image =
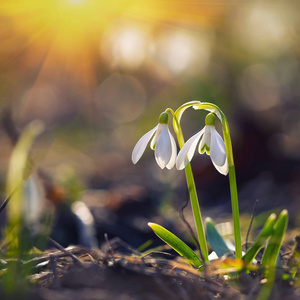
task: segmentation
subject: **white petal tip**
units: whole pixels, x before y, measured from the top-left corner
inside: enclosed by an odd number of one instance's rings
[[[176,162],[176,169],[178,170],[182,170],[186,167],[187,163],[185,164],[186,163],[179,161],[181,162],[177,161],[179,162]]]
[[[174,166],[167,166],[165,167],[169,170],[173,169]]]
[[[136,164],[137,163],[139,159],[136,159],[138,158],[134,155],[132,155],[131,160],[133,164]]]
[[[229,171],[227,159],[226,160],[223,166],[220,166],[216,165],[212,160],[212,162],[214,166],[217,170],[220,173],[225,176],[227,175]]]

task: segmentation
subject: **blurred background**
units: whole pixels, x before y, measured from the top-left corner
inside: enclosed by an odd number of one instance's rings
[[[229,122],[233,146],[241,211],[247,218],[242,230],[246,233],[254,203],[258,199],[257,214],[287,208],[291,216],[290,227],[300,226],[299,210],[300,192],[300,37],[299,1],[236,1],[214,0],[210,1],[126,0],[107,1],[85,0],[19,0],[11,1],[1,0],[0,5],[0,106],[1,112],[0,173],[1,187],[4,192],[9,159],[17,136],[27,124],[37,119],[44,123],[45,129],[36,141],[31,152],[32,164],[44,173],[42,187],[48,200],[40,196],[38,202],[49,201],[57,213],[62,205],[70,208],[78,200],[89,208],[95,220],[98,240],[102,240],[105,232],[111,237],[117,236],[137,247],[154,236],[147,227],[147,221],[157,222],[188,236],[189,232],[180,219],[178,212],[188,197],[183,171],[160,169],[155,162],[152,151],[148,149],[136,166],[131,163],[131,152],[138,139],[157,124],[159,114],[168,107],[175,110],[186,101],[197,100],[215,103],[224,111]],[[192,161],[202,214],[213,218],[218,222],[224,222],[231,212],[228,178],[217,173],[206,155],[196,155]],[[205,113],[189,109],[182,117],[182,127],[186,139],[204,127]],[[66,223],[67,218],[63,212],[54,223],[54,238],[64,244],[79,242],[70,237],[73,227]],[[192,225],[189,206],[185,212]],[[60,233],[65,227],[66,236]]]

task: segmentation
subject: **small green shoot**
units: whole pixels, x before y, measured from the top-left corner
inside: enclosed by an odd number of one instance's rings
[[[199,258],[192,249],[176,236],[172,233],[163,227],[157,224],[148,222],[148,224],[157,236],[182,256],[186,258],[189,262],[192,265],[197,268],[199,268],[202,264],[200,259]]]
[[[227,254],[231,253],[230,249],[227,246],[224,240],[217,230],[211,218],[207,217],[205,221],[206,225],[206,238],[211,247],[215,252],[219,258]]]
[[[136,250],[138,252],[142,252],[150,246],[153,242],[152,240],[147,240],[146,242],[139,246]]]
[[[269,298],[274,284],[276,272],[276,264],[278,260],[280,250],[285,233],[287,228],[288,220],[288,214],[287,210],[283,210],[280,214],[278,218],[276,223],[273,228],[273,231],[267,245],[263,255],[262,261],[261,265],[267,269],[265,269],[266,283],[262,287],[257,299],[260,300],[264,300]]]
[[[25,128],[12,152],[9,165],[6,190],[8,195],[12,192],[10,202],[7,207],[8,217],[8,225],[5,232],[6,236],[6,240],[8,245],[6,255],[15,258],[23,258],[27,249],[28,251],[28,238],[23,231],[23,212],[24,206],[23,187],[26,177],[26,170],[28,159],[28,154],[32,145],[34,140],[43,129],[43,124],[38,121],[33,121]],[[7,271],[3,276],[3,281],[2,283],[5,293],[13,297],[20,298],[25,292],[27,288],[27,283],[25,279],[28,272],[27,268],[22,268],[20,261],[16,260],[12,262]]]
[[[264,252],[262,260],[262,266],[266,267],[267,268],[271,268],[276,266],[276,261],[278,257],[281,245],[287,228],[288,220],[288,212],[287,210],[283,210],[280,214],[275,225],[269,241]]]
[[[22,251],[22,244],[27,242],[22,239],[21,232],[22,222],[23,216],[22,216],[24,204],[23,197],[23,184],[25,180],[28,154],[35,138],[40,134],[43,129],[43,124],[38,121],[34,121],[27,125],[20,137],[12,153],[9,165],[6,188],[7,194],[14,192],[11,197],[7,210],[8,210],[8,219],[7,238],[10,242],[10,250],[15,251],[16,256],[20,255]]]
[[[266,221],[264,226],[253,245],[251,247],[243,257],[243,261],[246,263],[251,263],[268,238],[271,234],[276,220],[276,214],[272,213]]]

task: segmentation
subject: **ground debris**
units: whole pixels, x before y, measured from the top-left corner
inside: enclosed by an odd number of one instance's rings
[[[143,256],[135,251],[125,254],[111,245],[104,245],[101,249],[89,250],[85,248],[75,247],[67,248],[67,252],[73,253],[80,260],[81,264],[76,263],[65,251],[51,251],[30,261],[38,271],[30,276],[32,287],[30,293],[31,297],[44,300],[53,299],[129,299],[153,300],[158,299],[173,299],[184,300],[221,298],[226,299],[244,299],[243,295],[236,289],[229,286],[224,280],[205,278],[202,273],[186,264],[179,261],[167,259],[163,257]],[[55,271],[53,268],[55,260]],[[40,265],[40,270],[36,267]]]
[[[190,266],[178,258],[171,257],[172,259],[161,254],[155,253],[143,255],[133,249],[125,243],[117,239],[108,241],[99,249],[90,250],[80,246],[73,246],[59,250],[51,249],[27,261],[22,262],[23,266],[30,267],[32,271],[28,277],[30,285],[26,295],[22,299],[48,300],[52,299],[63,300],[90,300],[94,299],[139,300],[156,300],[173,299],[177,300],[210,299],[256,299],[260,289],[263,283],[258,276],[254,276],[246,273],[240,274],[239,280],[232,278],[227,280],[221,275],[207,275]],[[294,288],[279,280],[274,287],[274,299],[279,299],[284,295],[288,295],[289,299],[297,299]],[[0,289],[0,298],[3,298]]]

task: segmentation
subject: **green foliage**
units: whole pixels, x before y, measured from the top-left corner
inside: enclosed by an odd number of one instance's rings
[[[14,259],[9,265],[3,277],[2,285],[6,295],[20,298],[27,288],[26,276],[28,275],[28,270],[23,268],[22,267],[19,259],[24,257],[27,251],[32,247],[31,240],[31,232],[25,228],[23,219],[24,201],[23,189],[25,180],[28,175],[27,165],[28,161],[28,154],[36,136],[40,133],[43,128],[40,122],[35,121],[28,125],[20,137],[12,153],[9,165],[6,190],[8,194],[12,193],[7,209],[8,213],[8,225],[5,234],[5,240],[7,244],[7,250],[6,255]]]
[[[276,273],[276,264],[278,260],[279,253],[285,233],[287,228],[288,220],[288,214],[287,210],[283,210],[280,214],[274,227],[267,245],[263,255],[262,261],[262,265],[265,269],[266,283],[262,287],[257,299],[262,300],[268,299],[270,295],[275,281]]]
[[[11,197],[10,202],[7,208],[8,214],[8,227],[6,231],[6,236],[9,246],[9,253],[17,257],[21,254],[28,244],[27,238],[24,238],[22,234],[23,216],[22,216],[24,204],[23,197],[23,186],[25,179],[26,170],[28,159],[28,154],[34,140],[43,129],[43,125],[39,121],[34,121],[27,126],[18,141],[12,153],[9,165],[7,180],[7,186],[6,188],[7,194],[13,193]]]
[[[263,255],[262,262],[262,266],[269,268],[271,267],[275,267],[276,263],[284,236],[287,228],[288,220],[288,214],[287,210],[283,210],[280,214],[275,225],[274,226],[273,231],[267,245]]]
[[[255,257],[264,244],[271,234],[276,220],[276,214],[272,213],[267,220],[263,228],[254,243],[251,247],[243,257],[244,262],[248,263],[252,262]]]
[[[192,249],[188,246],[185,243],[172,233],[163,227],[157,224],[148,222],[148,224],[157,236],[161,239],[178,253],[189,261],[189,263],[198,268],[202,265],[201,261]]]
[[[222,257],[224,255],[231,253],[230,249],[227,246],[224,240],[217,230],[211,218],[206,218],[205,222],[206,224],[206,238],[211,247],[216,253],[218,257]]]

